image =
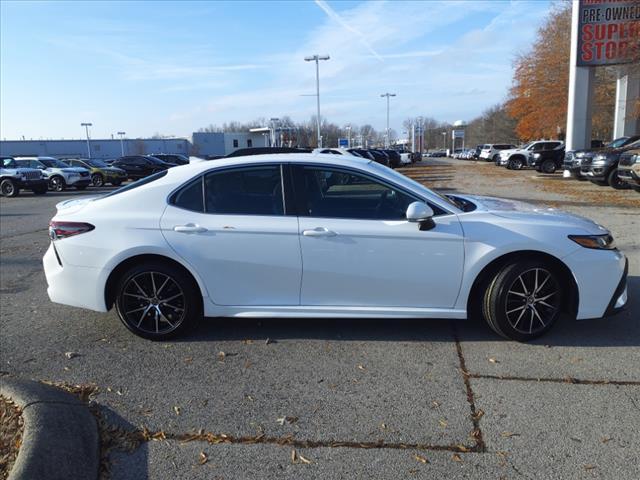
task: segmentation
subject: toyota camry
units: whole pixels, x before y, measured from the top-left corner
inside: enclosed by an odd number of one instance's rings
[[[523,342],[547,332],[562,316],[583,319],[605,317],[623,308],[627,300],[625,256],[617,249],[609,231],[591,220],[557,210],[504,199],[466,195],[442,195],[378,163],[363,158],[314,154],[285,154],[230,158],[181,166],[162,171],[103,196],[61,202],[50,225],[51,244],[43,260],[51,301],[101,312],[115,308],[123,324],[136,335],[159,340],[182,334],[204,317],[296,317],[432,318],[463,319],[469,316],[481,316],[498,335]]]

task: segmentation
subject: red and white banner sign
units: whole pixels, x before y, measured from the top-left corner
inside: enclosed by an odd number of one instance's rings
[[[579,5],[578,54],[577,66],[613,65],[627,62],[627,54],[629,45],[640,40],[640,2],[627,0],[580,0]]]

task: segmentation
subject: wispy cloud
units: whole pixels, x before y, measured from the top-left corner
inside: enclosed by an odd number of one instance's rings
[[[331,19],[335,21],[339,24],[346,30],[356,35],[361,43],[370,51],[372,55],[381,61],[384,61],[382,56],[374,49],[365,36],[365,35],[342,18],[334,9],[330,7],[326,1],[322,0],[315,0],[316,5],[325,12],[326,15]]]

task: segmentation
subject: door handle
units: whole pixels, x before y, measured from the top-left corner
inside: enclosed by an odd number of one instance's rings
[[[194,224],[187,224],[185,225],[178,225],[173,227],[174,231],[182,233],[202,233],[207,231],[207,228],[199,226],[200,225]]]
[[[328,229],[324,227],[317,227],[311,230],[303,230],[303,232],[302,232],[304,236],[313,237],[332,237],[337,235],[337,233]]]

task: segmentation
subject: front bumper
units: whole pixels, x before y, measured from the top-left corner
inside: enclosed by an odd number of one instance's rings
[[[625,309],[628,299],[628,289],[627,285],[628,267],[628,259],[625,258],[625,266],[623,275],[609,303],[604,315],[606,317],[618,314]]]
[[[21,189],[30,190],[41,188],[48,188],[48,183],[46,179],[39,179],[37,180],[18,180],[15,182],[17,187]]]
[[[633,185],[640,185],[640,177],[638,173],[637,173],[629,167],[626,168],[618,166],[618,177],[626,183]]]
[[[578,289],[578,304],[577,319],[592,319],[606,316],[611,303],[616,304],[622,292],[616,295],[620,288],[621,282],[626,284],[627,260],[624,254],[617,250],[601,250],[584,248],[580,248],[562,259],[572,272]],[[619,307],[624,306],[624,302]]]

